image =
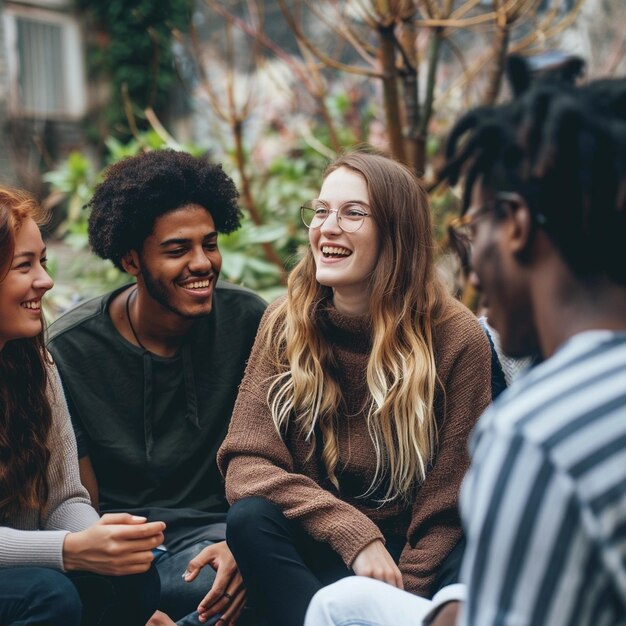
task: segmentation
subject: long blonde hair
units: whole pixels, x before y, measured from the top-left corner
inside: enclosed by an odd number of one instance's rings
[[[380,256],[371,278],[371,306],[372,346],[367,369],[367,384],[371,398],[367,413],[367,426],[376,451],[375,475],[365,497],[371,496],[382,484],[386,487],[383,502],[398,499],[409,500],[416,486],[423,481],[436,447],[437,430],[433,407],[437,382],[432,333],[433,326],[440,317],[445,293],[435,273],[431,216],[427,195],[412,172],[398,162],[378,154],[354,152],[338,157],[326,170],[325,177],[341,167],[362,175],[367,185],[372,215],[380,234]],[[268,391],[268,401],[277,431],[284,434],[292,421],[307,440],[314,439],[317,425],[323,437],[322,458],[330,480],[337,487],[336,469],[339,457],[335,418],[342,403],[342,391],[332,374],[337,368],[332,348],[317,324],[317,308],[332,297],[332,290],[317,283],[315,263],[310,247],[304,257],[292,271],[288,281],[288,297],[272,312],[263,330],[267,355],[280,368]]]

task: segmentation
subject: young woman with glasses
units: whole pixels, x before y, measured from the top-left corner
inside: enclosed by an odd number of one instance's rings
[[[163,525],[123,513],[99,517],[79,479],[76,445],[59,377],[43,344],[42,296],[54,285],[46,270],[46,249],[37,226],[42,211],[33,198],[23,192],[0,186],[0,624],[35,624],[49,626],[143,626],[157,606],[160,585],[156,571],[151,569],[152,549],[163,541]]]
[[[473,314],[446,294],[436,274],[430,209],[427,197],[416,177],[404,166],[379,154],[355,152],[339,157],[326,171],[318,199],[302,207],[302,218],[309,231],[309,248],[289,277],[287,296],[271,305],[264,318],[242,383],[229,431],[218,457],[231,507],[227,522],[227,540],[240,568],[250,599],[272,625],[301,626],[310,598],[324,585],[351,574],[371,577],[426,597],[456,577],[462,533],[457,512],[457,493],[467,465],[467,436],[490,399],[490,353],[488,343]]]

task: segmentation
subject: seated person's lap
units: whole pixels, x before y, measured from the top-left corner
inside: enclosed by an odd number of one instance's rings
[[[213,541],[205,540],[192,545],[176,553],[166,552],[156,556],[155,561],[156,567],[161,579],[162,590],[161,594],[160,609],[167,614],[174,620],[178,620],[191,613],[195,612],[200,602],[212,586],[215,578],[215,571],[210,567],[204,567],[198,576],[192,582],[187,582],[182,578],[190,560],[206,547],[213,544]]]
[[[68,574],[50,568],[40,567],[25,567],[0,570],[0,624],[11,624],[15,626],[23,624],[44,624],[48,626],[90,626],[97,624],[104,626],[120,626],[144,624],[153,612],[159,593],[159,578],[154,568],[143,574],[115,577],[86,572],[75,572]]]

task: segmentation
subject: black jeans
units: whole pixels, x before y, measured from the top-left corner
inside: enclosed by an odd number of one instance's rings
[[[326,544],[315,541],[301,528],[300,524],[285,517],[279,507],[262,498],[249,497],[235,503],[230,509],[227,519],[227,543],[234,556],[247,588],[249,601],[271,626],[302,626],[307,608],[314,594],[324,586],[354,573],[346,567],[339,555]],[[387,548],[397,563],[402,547],[388,544]]]
[[[439,569],[434,583],[430,591],[433,596],[438,590],[447,585],[459,582],[459,578],[462,561],[466,545],[465,537],[463,536],[443,562]]]
[[[143,626],[158,606],[160,586],[158,575],[154,567],[144,574],[118,577],[82,572],[67,574],[52,569],[39,567],[0,569],[0,624],[19,626],[25,625],[54,626]]]

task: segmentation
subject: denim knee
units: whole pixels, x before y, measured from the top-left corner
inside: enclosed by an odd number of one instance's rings
[[[29,568],[28,575],[28,585],[23,592],[28,600],[29,606],[28,613],[29,617],[24,623],[45,623],[54,626],[79,626],[82,612],[82,603],[78,592],[72,582],[62,573],[55,570],[44,568]]]
[[[335,626],[339,624],[346,626],[373,626],[380,623],[394,624],[394,621],[386,622],[379,622],[372,613],[377,603],[387,601],[384,595],[387,586],[374,579],[358,576],[349,576],[319,590],[312,599],[307,611],[304,626]]]
[[[315,596],[315,603],[329,611],[332,612],[336,606],[341,606],[349,600],[350,604],[355,606],[359,606],[370,601],[377,591],[379,591],[377,582],[372,583],[373,579],[361,576],[349,576],[324,587],[317,592]]]
[[[281,517],[283,516],[282,512],[279,507],[264,498],[256,496],[250,496],[238,501],[230,507],[227,517],[226,532],[227,543],[230,547],[232,543],[238,544],[242,541],[254,541],[252,536],[257,532],[262,532],[263,520],[275,519],[277,515]]]

